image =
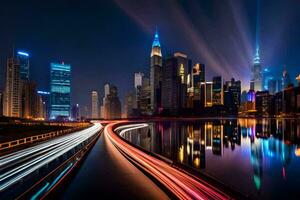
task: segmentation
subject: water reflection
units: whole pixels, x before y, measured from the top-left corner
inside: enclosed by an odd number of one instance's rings
[[[300,142],[300,125],[299,120],[293,119],[234,119],[230,120],[218,120],[180,121],[170,121],[154,122],[149,124],[149,128],[135,130],[125,134],[125,138],[149,151],[153,152],[195,169],[214,176],[223,182],[249,194],[255,193],[255,198],[278,197],[283,193],[284,197],[297,194],[297,189],[293,190],[300,177],[300,173],[299,169],[300,163],[300,150],[299,146]]]

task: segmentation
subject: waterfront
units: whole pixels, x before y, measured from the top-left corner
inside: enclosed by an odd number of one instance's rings
[[[177,162],[214,177],[220,181],[248,195],[252,198],[259,199],[285,198],[292,199],[297,197],[300,193],[297,189],[297,184],[300,177],[300,173],[299,169],[300,163],[300,126],[299,119],[228,119],[221,120],[169,121],[153,122],[149,123],[149,127],[128,132],[124,137],[131,142],[142,147],[146,150],[163,156]]]

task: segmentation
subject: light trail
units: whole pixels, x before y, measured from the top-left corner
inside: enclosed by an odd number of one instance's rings
[[[104,132],[105,134],[115,146],[119,150],[127,156],[131,160],[156,179],[170,191],[176,196],[180,199],[221,199],[219,200],[227,199],[231,199],[231,197],[209,183],[202,180],[191,174],[182,171],[173,167],[167,163],[144,152],[134,147],[125,141],[116,134],[113,129],[114,127],[124,121],[120,121],[113,123],[109,124],[105,127]],[[134,124],[130,125],[120,126],[115,130],[122,130],[120,133],[124,134],[124,132],[137,128],[145,127],[145,124]]]
[[[102,126],[102,125],[96,122],[93,126],[84,130],[72,133],[43,143],[32,147],[9,154],[0,158],[0,193],[6,189],[19,181],[23,178],[40,168],[46,165],[57,158],[64,154],[93,136],[99,132]]]

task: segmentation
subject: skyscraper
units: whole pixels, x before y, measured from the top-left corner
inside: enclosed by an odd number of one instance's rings
[[[167,59],[165,63],[163,69],[162,94],[162,106],[165,112],[171,114],[178,114],[182,109],[186,108],[187,92],[187,84],[188,66],[188,62],[187,55],[177,52],[171,57]]]
[[[143,84],[143,80],[144,74],[140,72],[136,73],[134,75],[134,85],[135,89],[139,86],[141,86]]]
[[[225,84],[224,91],[224,104],[231,113],[237,113],[239,106],[240,108],[241,102],[241,81],[235,81],[234,77],[233,79],[232,77],[231,81],[227,81]]]
[[[100,111],[101,109],[101,117],[104,118],[107,116],[106,110],[105,107],[106,101],[108,96],[110,92],[110,86],[107,82],[104,86],[104,96],[102,101],[102,105]]]
[[[137,105],[138,111],[140,115],[151,115],[151,109],[150,105],[151,99],[150,82],[149,78],[143,78],[143,81],[142,85],[137,87]]]
[[[32,81],[26,80],[22,80],[22,117],[25,118],[34,118],[38,117],[38,111],[39,113],[38,106],[38,99],[36,87],[36,83]]]
[[[213,77],[213,84],[212,89],[213,101],[213,105],[223,105],[224,103],[224,98],[223,94],[224,96],[223,89],[223,80],[221,76],[217,76]]]
[[[78,120],[76,121],[80,120],[80,109],[79,104],[75,104],[77,105],[73,105],[71,111],[72,120]]]
[[[193,68],[192,72],[193,90],[194,95],[193,100],[194,109],[195,108],[197,108],[201,106],[200,104],[201,96],[201,83],[204,83],[205,81],[205,66],[204,64],[196,63]]]
[[[50,105],[51,103],[50,110],[50,118],[52,119],[63,118],[65,119],[70,117],[71,89],[71,65],[67,65],[63,63],[61,64],[55,63],[51,63],[50,68]]]
[[[19,51],[17,53],[17,59],[19,60],[20,64],[20,79],[23,80],[29,80],[29,54],[27,52]]]
[[[92,97],[92,118],[94,119],[99,118],[99,107],[98,96],[98,92],[96,91],[92,91],[91,95]]]
[[[19,60],[13,57],[12,58],[8,58],[7,62],[6,79],[5,89],[4,104],[4,114],[5,116],[14,117],[21,117],[22,112],[21,103],[21,90],[22,90],[20,78],[20,64]]]
[[[44,114],[43,114],[45,119],[49,119],[50,115],[50,92],[46,91],[42,91],[41,90],[37,91],[38,96],[40,96],[42,100],[43,104]]]
[[[162,59],[161,46],[159,41],[159,37],[157,31],[156,32],[154,36],[154,40],[152,45],[152,49],[150,57],[150,78],[151,98],[151,107],[152,111],[154,114],[159,112],[159,107],[161,107],[161,90],[162,70]]]
[[[104,118],[107,119],[113,119],[120,118],[121,116],[121,103],[118,96],[118,92],[117,87],[113,85],[109,85],[109,94],[105,98],[105,102],[104,106],[105,114]]]
[[[282,89],[284,89],[288,87],[291,83],[291,80],[287,70],[286,67],[285,67],[283,71],[282,78]]]
[[[204,101],[204,106],[207,107],[211,107],[213,104],[213,82],[206,82],[204,84],[203,83],[205,96]]]

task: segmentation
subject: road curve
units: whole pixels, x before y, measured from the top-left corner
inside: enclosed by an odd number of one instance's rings
[[[118,149],[146,171],[148,173],[162,184],[170,191],[176,196],[180,199],[217,199],[221,200],[226,199],[231,199],[231,197],[224,193],[219,189],[214,187],[208,183],[190,174],[177,169],[173,167],[165,162],[150,155],[134,147],[125,141],[116,134],[114,128],[123,121],[111,123],[106,126],[104,130],[105,135]],[[123,132],[127,129],[131,129],[135,127],[126,125],[122,132]],[[138,128],[143,126],[143,124],[135,126]]]
[[[98,123],[89,128],[56,138],[42,143],[35,146],[24,149],[1,157],[0,160],[0,193],[22,180],[23,178],[28,176],[32,173],[69,151],[75,147],[93,136],[100,131],[102,125]]]
[[[60,199],[93,199],[97,198],[112,199],[155,199],[164,200],[169,198],[150,178],[145,175],[135,166],[131,163],[118,151],[105,134],[101,134],[99,139],[91,150],[74,176],[69,183],[65,185],[59,196]]]

